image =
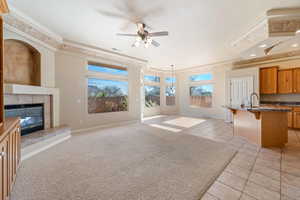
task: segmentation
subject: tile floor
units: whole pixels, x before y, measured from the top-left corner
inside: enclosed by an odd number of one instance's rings
[[[300,131],[289,130],[289,141],[283,149],[265,149],[249,143],[242,138],[233,136],[233,128],[231,124],[225,123],[221,120],[202,120],[194,118],[176,117],[159,117],[161,118],[146,120],[145,123],[173,131],[179,131],[198,136],[229,144],[238,150],[238,152],[232,161],[205,194],[202,200],[300,200]]]

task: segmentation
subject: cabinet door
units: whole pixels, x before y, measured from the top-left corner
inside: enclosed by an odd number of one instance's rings
[[[8,161],[7,157],[8,145],[8,141],[9,140],[5,139],[1,142],[0,147],[0,184],[1,188],[0,189],[1,193],[0,198],[0,200],[4,200],[7,199],[9,190],[8,181],[7,171],[8,169]]]
[[[278,73],[278,93],[283,94],[293,93],[293,69],[288,69],[286,70],[279,70]]]
[[[279,67],[270,67],[268,68],[261,68],[260,71],[260,93],[263,94],[276,94],[277,92],[278,68]]]
[[[300,93],[300,68],[297,68],[293,70],[293,93]]]
[[[293,112],[291,111],[292,112],[288,112],[288,126],[289,128],[293,128]]]
[[[293,117],[294,119],[293,122],[294,120],[293,127],[298,129],[299,127],[300,129],[300,112],[294,112],[294,116]]]

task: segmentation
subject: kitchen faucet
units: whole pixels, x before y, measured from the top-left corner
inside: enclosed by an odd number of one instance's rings
[[[253,108],[253,96],[257,96],[256,97],[259,105],[259,97],[257,93],[253,92],[252,94],[251,92],[250,99],[250,107]]]

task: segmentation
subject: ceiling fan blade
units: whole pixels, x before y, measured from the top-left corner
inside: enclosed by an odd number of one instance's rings
[[[110,12],[108,11],[98,10],[98,14],[99,13],[104,16],[112,17],[113,18],[128,19],[128,16],[122,14]]]
[[[170,34],[166,31],[160,31],[162,32],[157,32],[149,33],[149,36],[152,37],[166,36],[167,36]]]
[[[156,47],[159,47],[161,45],[156,41],[154,40],[153,39],[151,44]]]
[[[119,36],[123,36],[136,37],[139,35],[135,34],[128,34],[118,33],[115,35]]]

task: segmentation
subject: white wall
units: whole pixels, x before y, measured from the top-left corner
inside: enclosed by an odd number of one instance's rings
[[[60,51],[56,53],[56,84],[60,89],[61,98],[60,99],[60,118],[62,124],[68,124],[74,130],[85,129],[110,124],[116,124],[127,121],[141,120],[141,114],[142,110],[141,103],[142,96],[141,91],[142,87],[141,80],[141,65],[133,62],[125,62],[118,59],[113,60],[113,58],[108,59],[92,57],[92,58],[84,55],[66,52],[64,51]],[[92,61],[102,63],[121,65],[128,67],[129,77],[129,111],[125,112],[100,113],[96,114],[88,114],[88,109],[87,94],[88,90],[87,83],[87,69],[88,61]]]
[[[225,119],[225,115],[226,111],[223,107],[226,103],[226,71],[232,68],[231,64],[226,64],[222,65],[205,67],[199,67],[198,69],[194,68],[189,70],[178,72],[179,86],[179,90],[180,114],[188,116],[203,117],[215,118],[220,119]],[[204,73],[212,73],[213,77],[213,83],[214,87],[212,107],[210,108],[203,108],[192,106],[190,106],[189,97],[190,96],[189,91],[190,84],[189,80],[189,76],[196,74],[202,74]]]

